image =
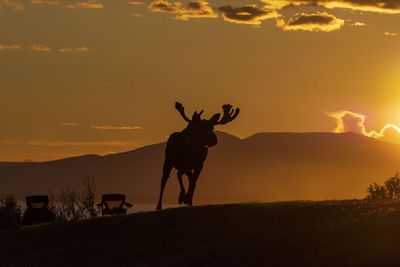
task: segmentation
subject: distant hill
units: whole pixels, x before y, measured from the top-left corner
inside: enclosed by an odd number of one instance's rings
[[[387,143],[352,133],[337,134],[333,133],[259,133],[242,140],[228,133],[217,132],[219,142],[217,146],[209,150],[209,155],[199,179],[195,194],[194,203],[200,203],[243,201],[274,201],[298,199],[308,199],[312,200],[325,199],[359,198],[365,196],[367,186],[374,181],[381,182],[400,169],[400,145]],[[158,195],[165,147],[165,143],[146,146],[132,151],[104,156],[88,155],[40,163],[32,162],[10,163],[0,163],[0,193],[15,193],[19,194],[36,193],[46,193],[50,189],[57,192],[60,186],[66,184],[76,187],[81,186],[83,174],[88,173],[96,178],[98,193],[119,192],[127,194],[132,201],[149,200],[156,200]],[[178,184],[174,170],[167,184],[165,194],[167,200],[176,201],[178,197]]]

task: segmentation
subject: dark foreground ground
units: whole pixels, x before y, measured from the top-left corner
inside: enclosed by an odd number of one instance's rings
[[[170,209],[159,212],[150,212],[117,217],[110,217],[71,223],[57,223],[10,231],[0,232],[0,266],[230,266],[309,265],[330,266],[357,265],[400,265],[400,202],[368,203],[360,201],[325,201],[323,202],[296,202],[239,204]]]

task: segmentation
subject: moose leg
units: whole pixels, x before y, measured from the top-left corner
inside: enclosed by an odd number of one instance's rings
[[[188,191],[186,197],[186,203],[188,206],[192,206],[192,202],[193,194],[195,187],[195,182],[193,174],[192,173],[189,177],[189,186]]]
[[[159,201],[157,206],[157,210],[161,210],[162,206],[162,201],[163,193],[165,186],[166,183],[169,177],[170,172],[173,166],[170,162],[166,161],[164,162],[163,171],[163,175],[161,181],[161,188],[160,192]]]
[[[181,191],[179,197],[179,201],[178,199],[179,204],[182,204],[183,200],[184,202],[185,194],[185,190],[182,179],[183,173],[184,172],[178,171],[177,176],[179,183]]]
[[[192,206],[193,204],[193,196],[196,185],[197,180],[199,176],[203,166],[198,167],[200,168],[195,168],[193,172],[189,177],[189,186],[188,193],[186,198],[188,206]]]

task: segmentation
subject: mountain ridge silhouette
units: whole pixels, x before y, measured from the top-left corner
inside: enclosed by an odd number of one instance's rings
[[[210,149],[198,187],[198,202],[205,203],[239,201],[275,201],[297,199],[305,199],[316,200],[320,199],[359,198],[364,196],[368,185],[373,182],[382,182],[400,168],[400,145],[385,142],[353,133],[258,133],[243,139],[224,132],[216,132],[220,143],[214,148]],[[76,188],[81,186],[82,177],[87,173],[95,177],[99,193],[117,192],[126,194],[134,201],[155,201],[158,193],[165,146],[165,142],[146,146],[130,151],[102,156],[96,155],[87,155],[44,162],[0,163],[0,193],[14,193],[19,194],[46,193],[50,190],[57,192],[62,185],[70,185]],[[165,191],[166,201],[177,202],[179,188],[174,170]]]

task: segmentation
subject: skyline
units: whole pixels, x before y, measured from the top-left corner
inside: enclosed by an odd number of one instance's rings
[[[222,104],[229,103],[242,109],[236,123],[216,129],[244,138],[258,132],[337,132],[350,130],[385,141],[400,143],[397,127],[400,123],[400,52],[398,48],[400,43],[400,1],[360,1],[356,0],[334,1],[269,1],[64,1],[37,0],[29,1],[0,0],[0,72],[1,84],[0,121],[3,130],[0,134],[0,161],[48,160],[84,154],[105,154],[125,151],[149,144],[166,141],[168,135],[185,127],[185,123],[173,107],[175,101],[182,102],[188,113],[203,109],[206,119],[221,111]]]

